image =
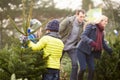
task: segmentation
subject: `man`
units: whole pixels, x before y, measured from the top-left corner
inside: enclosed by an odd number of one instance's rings
[[[73,16],[65,18],[63,21],[61,21],[59,29],[59,33],[65,46],[64,47],[63,56],[65,52],[67,52],[71,60],[72,66],[71,74],[70,76],[70,80],[77,80],[78,65],[77,60],[76,46],[80,39],[80,35],[83,30],[84,21],[85,15],[85,11],[83,10],[76,10],[76,14]]]

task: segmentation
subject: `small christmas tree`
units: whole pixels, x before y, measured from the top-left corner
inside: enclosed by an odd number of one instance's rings
[[[22,48],[21,45],[20,41],[17,39],[15,39],[14,43],[10,46],[11,47],[7,46],[3,49],[0,50],[0,80],[10,80],[11,76],[14,74],[17,79],[19,78],[23,79],[27,78],[29,80],[41,80],[41,77],[42,73],[46,71],[46,62],[48,57],[44,58],[43,57],[43,53],[42,49],[41,51],[32,51],[31,48]],[[21,31],[17,25],[11,17],[9,17],[10,20],[16,30],[20,33],[25,36],[28,36],[28,31],[27,33],[28,28],[30,25],[30,21],[32,14],[32,8],[33,4],[32,0],[29,1],[31,1],[31,3],[29,7],[28,6],[29,9],[27,9],[27,7],[25,7],[25,3],[30,3],[30,2],[26,2],[30,0],[23,0],[22,0],[23,6],[23,26],[22,24],[23,31]],[[33,31],[30,34],[34,33],[37,29]],[[26,10],[30,10],[28,11]]]
[[[43,51],[32,51],[31,48],[21,48],[20,45],[14,44],[16,45],[12,45],[9,49],[7,46],[3,49],[0,50],[0,72],[1,76],[0,74],[0,79],[5,80],[3,79],[8,80],[9,80],[12,74],[15,74],[16,76],[16,78],[27,78],[28,80],[32,80],[36,79],[35,80],[39,79],[40,80],[42,73],[46,71],[46,63],[47,57],[43,59]]]
[[[120,73],[120,34],[119,36],[115,37],[117,36],[114,36],[114,41],[113,43],[113,39],[108,40],[110,41],[109,45],[111,45],[113,50],[112,56],[110,56],[104,51],[100,60],[95,63],[97,63],[96,66],[95,80],[120,80],[120,75],[119,77]]]

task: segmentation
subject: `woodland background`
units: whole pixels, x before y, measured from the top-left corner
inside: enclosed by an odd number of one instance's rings
[[[34,63],[34,58],[37,64],[37,62],[36,55],[31,55],[26,53],[30,53],[30,49],[20,49],[19,37],[19,33],[17,31],[10,22],[9,18],[8,20],[8,15],[15,21],[18,26],[21,26],[22,21],[21,17],[22,19],[22,0],[0,0],[0,80],[10,80],[11,76],[15,73],[17,78],[21,78],[23,79],[27,78],[30,80],[37,80],[41,78],[37,75],[41,76],[39,75],[42,73],[37,74],[31,73],[33,74],[28,74],[27,72],[24,72],[26,69],[26,66],[29,68],[28,71],[33,70],[33,72],[35,72],[32,65],[30,69],[28,66],[28,65],[32,63]],[[103,52],[100,62],[96,60],[96,67],[95,80],[120,80],[120,36],[119,31],[120,33],[120,2],[115,2],[115,0],[103,0],[103,4],[100,4],[96,6],[93,5],[93,1],[91,0],[82,0],[82,6],[80,6],[80,8],[85,9],[87,13],[87,11],[94,8],[102,8],[102,13],[109,17],[109,22],[106,28],[106,39],[112,47],[114,51],[112,57],[111,57],[105,52]],[[56,3],[55,4],[54,0],[32,0],[33,1],[33,5],[32,18],[35,18],[39,20],[43,23],[48,20],[51,19],[58,18],[58,19],[63,17],[74,15],[74,13],[75,11],[71,9],[59,9],[55,7]],[[70,70],[71,67],[70,60],[68,57],[68,55],[65,55],[62,61],[61,74],[61,80],[69,80]],[[38,64],[42,65],[45,65],[45,60],[41,60],[41,63]],[[22,69],[25,69],[23,72],[18,72],[21,71],[17,66],[21,66]],[[29,5],[30,0],[26,0],[26,5]],[[115,35],[114,30],[118,30],[118,34],[116,34]],[[42,68],[37,69],[39,70],[44,70],[45,66]],[[31,58],[30,61],[32,62],[27,61],[27,58]],[[38,3],[37,5],[38,1],[40,1],[39,5]],[[40,55],[40,59],[42,56],[43,55]],[[39,53],[37,52],[32,52],[35,53]],[[16,63],[20,63],[19,65]],[[36,76],[38,77],[36,78],[34,78]],[[25,63],[21,62],[24,61]],[[41,53],[43,52],[38,52]],[[24,57],[27,56],[26,58]],[[25,73],[26,73],[26,77],[25,74]]]

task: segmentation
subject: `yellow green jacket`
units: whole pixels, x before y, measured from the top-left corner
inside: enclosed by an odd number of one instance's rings
[[[47,68],[51,68],[58,69],[60,68],[60,59],[62,55],[62,53],[64,46],[63,42],[59,39],[48,35],[46,35],[42,37],[36,44],[31,41],[29,41],[31,42],[27,45],[33,49],[31,50],[39,50],[43,49],[44,53],[44,57],[48,56],[49,55],[50,55],[47,61]]]

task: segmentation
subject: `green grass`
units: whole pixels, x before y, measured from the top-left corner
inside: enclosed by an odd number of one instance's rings
[[[71,68],[71,61],[68,55],[68,54],[65,53],[65,54],[62,59],[61,63],[60,76],[60,80],[69,80]]]

